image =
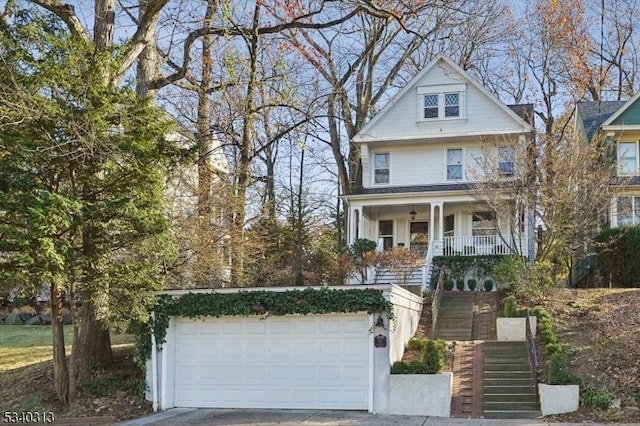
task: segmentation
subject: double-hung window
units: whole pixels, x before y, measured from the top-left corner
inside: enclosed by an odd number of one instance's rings
[[[472,220],[472,236],[488,236],[497,234],[496,227],[496,216],[495,212],[474,212]]]
[[[499,163],[498,165],[500,174],[504,176],[514,176],[514,167],[515,151],[513,146],[502,146],[498,148]]]
[[[456,148],[458,149],[447,149],[447,180],[462,180],[463,176],[462,161],[462,149]]]
[[[464,118],[464,113],[463,102],[465,90],[465,85],[446,85],[442,86],[430,86],[418,88],[419,100],[419,121],[449,120],[454,119]]]
[[[640,196],[621,196],[617,198],[617,226],[627,226],[640,224]]]
[[[390,184],[390,153],[386,152],[387,153],[375,153],[374,158],[374,184]]]
[[[638,175],[638,142],[617,142],[617,150],[618,170],[621,175]]]

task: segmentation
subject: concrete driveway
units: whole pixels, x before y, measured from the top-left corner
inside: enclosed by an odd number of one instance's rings
[[[145,417],[116,423],[120,426],[165,425],[181,425],[204,426],[222,425],[265,426],[275,425],[286,426],[300,425],[307,426],[345,426],[358,425],[385,426],[389,425],[420,426],[438,425],[445,426],[462,426],[466,425],[485,426],[519,425],[524,426],[543,426],[551,424],[542,420],[506,420],[430,418],[422,416],[402,416],[380,415],[357,411],[301,410],[223,409],[191,409],[179,408],[172,409]],[[572,425],[568,423],[553,423],[557,425]]]

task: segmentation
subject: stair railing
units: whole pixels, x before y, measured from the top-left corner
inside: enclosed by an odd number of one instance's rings
[[[526,331],[526,336],[528,347],[530,361],[532,372],[532,376],[535,382],[535,390],[536,396],[538,393],[537,385],[538,381],[537,373],[538,369],[538,362],[535,343],[535,339],[531,329],[530,312],[528,307],[526,310],[526,321],[525,325]]]
[[[443,285],[444,277],[444,272],[445,271],[441,270],[438,278],[436,290],[433,297],[431,305],[432,323],[432,337],[435,336],[435,332],[441,300],[444,289],[444,283]]]

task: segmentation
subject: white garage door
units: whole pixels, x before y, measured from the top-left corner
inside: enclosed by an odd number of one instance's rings
[[[306,408],[367,409],[369,381],[369,333],[368,314],[337,314],[333,315],[321,315],[269,317],[265,320],[253,317],[209,318],[205,321],[176,318],[175,337],[174,406],[179,407],[262,408]]]

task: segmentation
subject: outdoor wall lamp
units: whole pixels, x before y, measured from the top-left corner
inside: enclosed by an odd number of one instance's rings
[[[415,220],[416,216],[417,216],[417,212],[415,210],[413,205],[412,208],[410,212],[409,212],[411,219],[411,220]]]

